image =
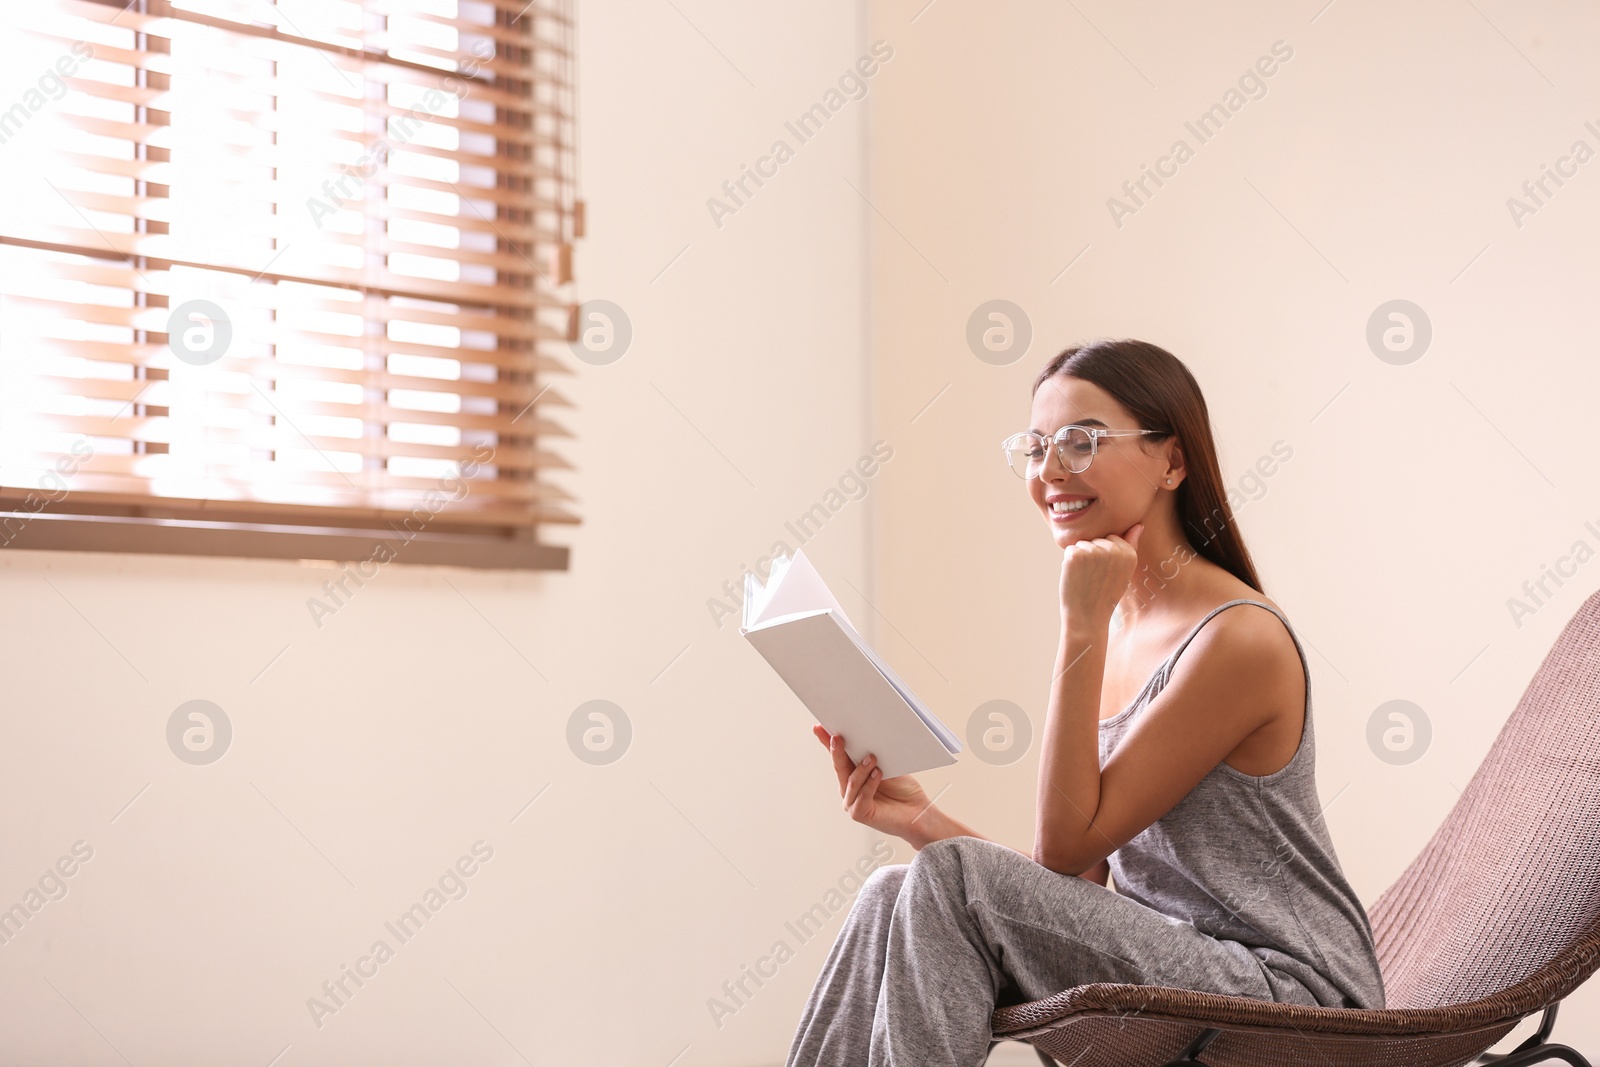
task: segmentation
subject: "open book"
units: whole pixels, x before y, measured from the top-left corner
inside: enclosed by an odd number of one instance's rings
[[[852,762],[874,753],[885,779],[951,764],[963,745],[873,651],[852,625],[814,566],[797,550],[793,558],[781,555],[772,565],[764,587],[752,573],[747,573],[741,631],[830,734],[842,734]]]

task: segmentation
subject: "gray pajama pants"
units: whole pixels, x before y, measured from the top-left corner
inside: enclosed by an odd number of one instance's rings
[[[1210,937],[1191,925],[1080,877],[1055,873],[1008,847],[979,838],[955,837],[927,844],[910,863],[881,866],[866,879],[814,986],[788,1053],[785,1067],[980,1067],[995,1046],[989,1024],[995,1007],[1028,1002],[1083,983],[1104,982],[1163,985],[1272,1000],[1261,961],[1240,944]],[[1302,1003],[1317,1003],[1307,990]]]

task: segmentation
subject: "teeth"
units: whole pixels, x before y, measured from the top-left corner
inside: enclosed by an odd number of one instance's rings
[[[1063,502],[1055,502],[1052,506],[1053,510],[1059,513],[1080,510],[1092,503],[1092,500],[1079,500],[1081,501]]]

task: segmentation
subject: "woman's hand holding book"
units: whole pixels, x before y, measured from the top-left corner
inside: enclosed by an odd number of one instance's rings
[[[832,735],[818,723],[812,727],[812,732],[829,752],[838,778],[844,808],[853,820],[885,833],[897,836],[920,848],[929,834],[923,827],[935,824],[935,812],[923,789],[911,774],[884,779],[872,754],[866,755],[858,765],[846,753],[843,735]]]

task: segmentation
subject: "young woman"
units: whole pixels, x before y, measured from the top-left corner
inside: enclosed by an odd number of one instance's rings
[[[855,821],[907,840],[918,852],[911,863],[881,867],[868,877],[826,960],[791,1045],[786,1067],[974,1066],[992,1052],[991,1015],[996,1006],[1026,1002],[1090,982],[1153,984],[1310,1005],[1382,1008],[1385,994],[1367,914],[1344,876],[1322,816],[1315,779],[1308,664],[1298,638],[1277,606],[1266,599],[1227,502],[1204,399],[1190,371],[1171,353],[1146,342],[1117,339],[1070,347],[1046,364],[1033,386],[1030,429],[1004,442],[1008,460],[1064,555],[1059,578],[1061,628],[1041,740],[1034,844],[1031,855],[991,841],[932,803],[911,775],[882,780],[869,753],[856,765],[820,725],[813,730],[831,755],[846,810]]]

